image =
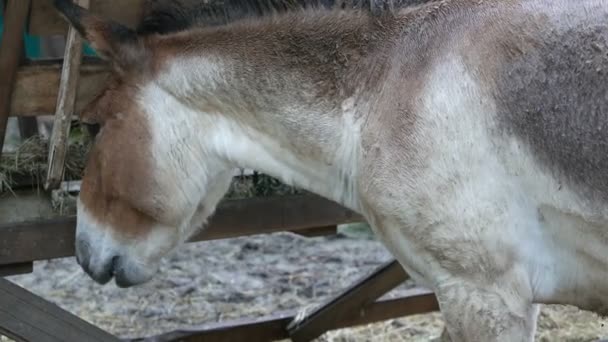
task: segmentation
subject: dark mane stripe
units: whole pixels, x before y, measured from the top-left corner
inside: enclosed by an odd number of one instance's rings
[[[210,0],[149,0],[145,2],[143,19],[137,29],[139,34],[147,34],[158,33],[163,34],[180,31],[193,27],[203,27],[223,25],[246,18],[260,17],[272,14],[311,8],[322,9],[360,9],[375,14],[386,13],[399,8],[431,2],[436,0]]]

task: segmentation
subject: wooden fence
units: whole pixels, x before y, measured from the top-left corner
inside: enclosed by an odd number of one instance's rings
[[[57,189],[61,184],[65,156],[66,138],[72,114],[78,112],[99,90],[108,74],[108,68],[96,58],[82,57],[82,42],[54,10],[50,0],[7,0],[4,5],[4,25],[0,50],[0,153],[4,139],[8,116],[19,117],[21,127],[31,126],[35,116],[55,115],[49,154],[49,171],[45,184],[46,190]],[[273,316],[204,325],[196,329],[169,332],[163,335],[138,338],[133,341],[268,341],[287,338],[297,341],[309,341],[329,330],[413,314],[437,310],[438,306],[433,293],[423,289],[413,289],[407,296],[388,300],[376,300],[409,278],[397,262],[390,261],[305,316],[297,318],[295,312],[278,313]],[[206,230],[193,238],[192,242],[282,231],[291,231],[308,236],[333,234],[337,225],[362,221],[361,216],[325,199],[309,194],[300,195],[223,201]],[[0,280],[0,333],[20,341],[118,341],[119,339],[6,280]],[[34,261],[74,256],[75,217],[60,217],[54,219],[32,220],[16,223],[0,223],[0,276],[31,272]],[[143,8],[157,2],[146,0],[77,0],[83,5],[131,26],[140,20]],[[63,59],[55,60],[33,61],[23,57],[23,32],[36,36],[67,35],[66,51]]]

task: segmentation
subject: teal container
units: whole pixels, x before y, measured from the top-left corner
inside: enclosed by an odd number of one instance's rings
[[[26,58],[31,59],[37,59],[41,58],[40,37],[31,35],[24,33],[24,42]],[[2,35],[4,27],[4,8],[0,4],[0,44],[2,44]],[[96,56],[95,51],[91,48],[89,44],[85,43],[83,46],[83,54],[87,56]]]

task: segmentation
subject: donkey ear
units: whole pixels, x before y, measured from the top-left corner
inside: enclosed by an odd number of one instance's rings
[[[109,60],[121,69],[131,66],[140,65],[144,56],[144,47],[135,31],[114,21],[100,17],[91,13],[84,8],[72,2],[72,0],[55,0],[54,3],[56,8],[65,18],[96,51],[104,59]]]

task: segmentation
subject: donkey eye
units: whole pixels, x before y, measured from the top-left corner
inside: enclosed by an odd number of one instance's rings
[[[94,124],[86,123],[82,123],[82,125],[86,128],[87,132],[93,140],[94,139],[95,139],[100,130],[100,124]]]

